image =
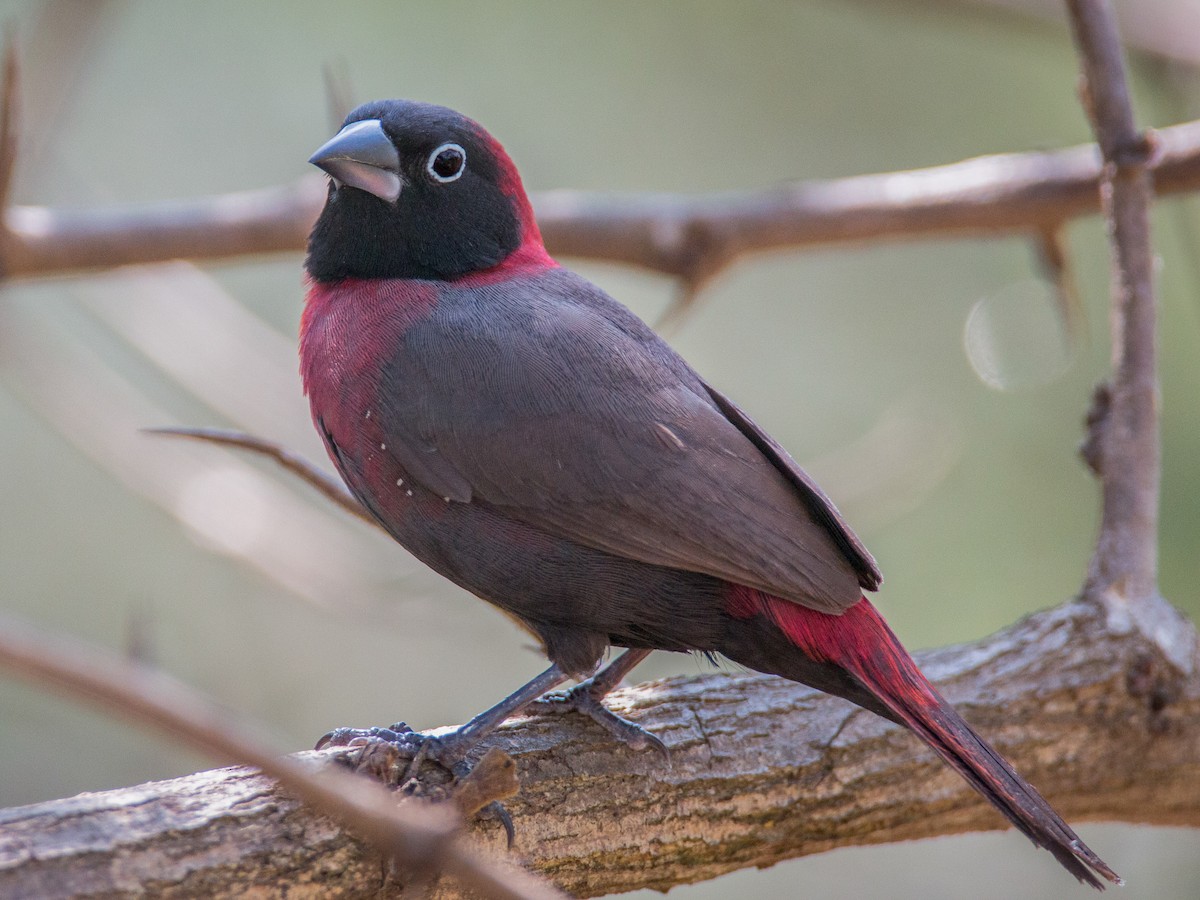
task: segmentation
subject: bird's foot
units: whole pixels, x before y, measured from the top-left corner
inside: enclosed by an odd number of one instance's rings
[[[468,763],[468,754],[506,719],[523,709],[530,701],[562,683],[567,677],[556,664],[551,667],[493,706],[452,731],[434,735],[414,731],[402,722],[387,728],[339,728],[323,736],[317,744],[317,750],[329,747],[346,748],[338,755],[344,763],[357,771],[366,772],[405,792],[430,796],[432,792],[426,785],[450,782],[449,788],[441,787],[442,798],[453,800],[465,817],[481,811],[499,818],[505,828],[511,846],[514,834],[511,818],[498,801],[515,795],[519,789],[515,762],[503,751],[493,747],[474,767]],[[432,775],[441,769],[439,782],[418,777],[419,773]],[[436,765],[422,767],[426,761]]]
[[[421,735],[402,722],[386,728],[382,727],[359,728],[341,727],[328,732],[317,741],[314,749],[321,750],[330,747],[344,748],[344,752],[337,756],[338,761],[361,773],[366,774],[392,787],[399,787],[421,748]]]
[[[478,814],[501,821],[512,846],[515,833],[511,817],[499,801],[515,795],[519,789],[515,763],[510,756],[497,748],[492,748],[473,766],[467,761],[467,754],[476,742],[476,734],[463,734],[463,729],[438,735],[414,731],[403,722],[384,728],[337,728],[321,737],[315,748],[341,747],[343,751],[334,758],[354,771],[381,781],[407,795],[454,803],[465,819]]]
[[[356,753],[348,753],[339,758],[353,765],[356,771],[366,773],[393,787],[401,787],[415,776],[424,761],[428,761],[439,766],[447,773],[457,776],[464,775],[469,768],[465,763],[466,751],[470,749],[456,731],[440,736],[415,731],[401,721],[388,727],[353,728],[341,727],[327,733],[318,740],[315,749],[320,750],[329,747],[343,747]]]
[[[666,762],[670,763],[670,752],[664,742],[645,728],[616,714],[603,705],[602,698],[611,686],[589,679],[568,690],[549,693],[534,701],[528,708],[532,711],[555,713],[577,712],[586,715],[601,726],[619,741],[634,750],[652,748],[662,755]]]

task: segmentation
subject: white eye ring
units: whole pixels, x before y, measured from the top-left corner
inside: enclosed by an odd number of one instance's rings
[[[466,152],[459,143],[447,142],[437,147],[430,153],[426,165],[426,170],[432,179],[440,183],[450,183],[461,177],[466,168]],[[449,151],[456,154],[458,161],[458,168],[447,175],[439,173],[436,168],[440,156]]]

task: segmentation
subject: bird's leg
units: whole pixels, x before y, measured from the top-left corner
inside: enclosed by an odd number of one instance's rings
[[[615,714],[602,704],[602,698],[615,688],[630,671],[651,653],[649,649],[629,649],[597,674],[568,690],[546,695],[530,704],[532,710],[560,713],[573,711],[585,714],[602,726],[615,738],[635,750],[653,747],[669,760],[669,751],[659,738],[644,728]]]
[[[456,769],[478,742],[507,719],[518,712],[544,693],[565,682],[569,678],[556,664],[552,666],[501,701],[453,731],[438,735],[415,732],[404,723],[398,723],[388,728],[339,728],[327,733],[317,742],[316,749],[332,746],[357,746],[365,742],[376,740],[392,744],[403,752],[412,750],[414,765],[425,759],[433,760],[455,774],[460,774]]]
[[[359,771],[369,772],[389,784],[406,785],[413,779],[424,760],[435,762],[461,782],[472,772],[466,757],[479,741],[542,694],[566,681],[569,677],[555,664],[544,672],[495,705],[449,733],[438,735],[415,732],[402,721],[387,728],[339,728],[325,734],[315,745],[318,750],[329,746],[355,748],[360,750],[352,764]],[[515,833],[511,818],[499,801],[485,804],[482,811],[498,818],[504,827],[511,847]],[[408,760],[402,769],[398,765],[401,760]]]
[[[509,696],[453,731],[441,734],[428,734],[414,731],[402,722],[386,728],[338,728],[321,737],[315,748],[340,747],[360,749],[354,763],[359,770],[371,772],[387,783],[403,784],[411,780],[425,759],[434,762],[461,780],[471,770],[466,759],[479,741],[510,717],[533,705],[539,711],[559,713],[575,711],[587,715],[607,730],[613,737],[634,749],[653,747],[669,759],[667,748],[654,734],[608,710],[601,701],[651,650],[631,648],[597,674],[567,691],[541,696],[569,679],[559,665],[553,665]],[[510,828],[506,817],[500,809],[501,817]]]

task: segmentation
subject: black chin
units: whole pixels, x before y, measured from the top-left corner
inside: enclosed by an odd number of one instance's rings
[[[305,268],[316,281],[336,281],[347,277],[393,279],[450,280],[498,265],[521,244],[521,227],[511,200],[488,183],[469,185],[446,185],[406,184],[396,202],[391,204],[355,187],[331,185],[326,204],[310,236]]]

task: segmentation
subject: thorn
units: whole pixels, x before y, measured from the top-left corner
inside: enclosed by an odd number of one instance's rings
[[[336,61],[326,62],[322,68],[326,97],[326,103],[332,131],[337,131],[354,105],[351,99],[353,92],[351,88],[347,64],[344,57],[339,57]]]
[[[1086,315],[1071,264],[1064,223],[1058,223],[1039,232],[1035,239],[1035,251],[1042,276],[1054,285],[1057,310],[1059,314],[1069,359],[1073,360],[1081,347],[1087,340]]]
[[[1096,386],[1085,420],[1085,437],[1079,448],[1078,452],[1090,471],[1098,478],[1103,478],[1105,470],[1104,450],[1106,441],[1106,434],[1112,402],[1112,386],[1105,382]]]
[[[708,280],[704,278],[687,278],[682,280],[678,289],[666,309],[654,324],[654,330],[664,337],[676,334],[697,307],[700,291]]]

